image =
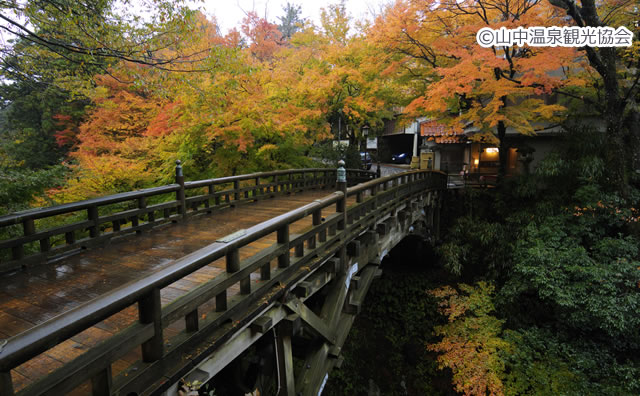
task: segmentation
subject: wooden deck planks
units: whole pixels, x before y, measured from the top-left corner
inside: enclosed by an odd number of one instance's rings
[[[192,219],[188,222],[171,225],[153,232],[114,242],[107,246],[69,257],[57,263],[7,275],[0,279],[0,335],[6,338],[14,335],[134,279],[142,277],[168,265],[174,260],[188,254],[240,229],[247,228],[330,194],[331,190],[317,190],[264,200]],[[135,322],[138,317],[137,308],[133,306],[111,317],[30,361],[11,371],[15,389],[19,390],[33,381],[78,356],[88,349]],[[162,305],[165,305],[224,271],[225,262],[222,258],[161,290]],[[240,258],[245,259],[276,242],[275,232],[240,250]],[[129,353],[113,364],[112,369],[115,375],[141,356],[138,349]],[[292,225],[290,232],[297,233],[312,224],[310,216]],[[184,328],[184,321],[176,321],[165,330],[167,335],[175,334]],[[204,305],[201,316],[205,315],[204,310],[215,308],[214,300]],[[229,289],[230,296],[240,291],[238,284]],[[251,281],[259,281],[259,271],[251,274]],[[272,259],[271,267],[276,268],[277,262]],[[79,391],[88,389],[86,384]],[[323,216],[329,215],[332,211],[325,212]]]

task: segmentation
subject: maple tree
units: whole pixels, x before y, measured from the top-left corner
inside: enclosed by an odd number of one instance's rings
[[[491,297],[494,292],[494,286],[480,281],[475,288],[465,284],[458,285],[462,293],[449,286],[431,291],[431,294],[440,299],[440,310],[448,319],[449,323],[444,325],[435,327],[435,334],[443,337],[440,342],[428,346],[429,350],[439,352],[438,361],[440,368],[449,367],[453,372],[453,380],[456,391],[461,392],[466,395],[505,395],[505,389],[502,381],[505,369],[504,364],[499,356],[499,352],[512,349],[511,345],[500,337],[504,321],[492,316],[495,310]]]
[[[575,76],[577,69],[587,67],[580,63],[576,48],[550,47],[521,47],[513,46],[482,48],[476,42],[476,33],[481,27],[506,28],[537,26],[560,26],[565,23],[556,9],[548,4],[529,0],[480,1],[399,1],[376,21],[373,36],[378,43],[396,53],[393,66],[396,73],[408,74],[421,83],[425,90],[415,92],[416,97],[404,110],[410,115],[428,115],[451,127],[455,133],[473,132],[473,140],[500,144],[500,174],[504,175],[509,145],[505,138],[508,128],[527,135],[533,135],[537,128],[560,121],[564,107],[558,104],[545,102],[545,97],[561,87],[584,84],[582,80]]]

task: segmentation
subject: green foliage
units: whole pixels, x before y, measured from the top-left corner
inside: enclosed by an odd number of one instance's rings
[[[426,350],[425,345],[436,340],[430,331],[434,325],[445,323],[443,319],[437,312],[437,300],[424,291],[438,286],[448,279],[447,273],[417,270],[408,272],[399,271],[390,268],[385,270],[384,275],[373,282],[367,296],[362,313],[357,316],[352,329],[342,350],[345,360],[341,368],[332,370],[323,395],[363,395],[371,388],[370,379],[379,389],[381,395],[446,395],[449,378],[438,371],[436,363],[433,359],[433,354]],[[402,265],[396,261],[394,265]]]
[[[457,202],[465,208],[446,234],[447,241],[439,248],[446,269],[470,278],[490,279],[496,287],[495,311],[472,312],[466,303],[474,294],[487,295],[481,288],[463,289],[461,295],[449,288],[447,313],[452,323],[438,329],[443,338],[435,348],[439,348],[441,366],[454,369],[454,383],[462,390],[473,383],[470,368],[484,349],[464,349],[490,331],[484,342],[494,339],[500,347],[482,361],[486,364],[497,358],[495,375],[502,385],[501,391],[506,395],[623,395],[640,393],[640,341],[640,288],[639,191],[631,189],[624,198],[609,181],[603,159],[604,135],[585,129],[581,131],[570,131],[555,152],[547,157],[534,175],[513,179],[487,196],[474,196],[474,202]],[[478,298],[481,307],[493,307],[490,302]]]
[[[0,85],[0,98],[9,104],[2,110],[5,120],[0,126],[0,149],[9,161],[33,169],[59,164],[73,143],[73,128],[78,125],[84,113],[84,109],[88,102],[81,100],[72,100],[69,93],[50,85],[33,82],[21,81],[13,83]]]
[[[546,218],[542,224],[529,224],[524,229],[524,235],[517,243],[514,253],[512,275],[503,289],[503,297],[513,305],[522,296],[535,295],[539,303],[538,309],[526,315],[538,314],[540,319],[545,318],[557,326],[566,326],[576,331],[588,332],[592,331],[614,339],[626,338],[628,342],[639,340],[640,317],[636,314],[640,308],[640,296],[637,286],[640,281],[640,262],[636,261],[638,250],[638,242],[628,236],[605,236],[594,244],[585,246],[579,235],[572,233],[572,227],[566,224],[571,218]]]
[[[53,186],[62,181],[65,170],[62,166],[47,168],[34,171],[21,168],[4,168],[0,174],[0,214],[4,214],[28,208],[29,203],[33,201],[34,197],[42,194],[44,190]]]
[[[453,274],[460,275],[465,271],[475,274],[489,274],[496,278],[501,271],[509,266],[509,256],[512,242],[508,236],[512,235],[506,226],[498,222],[492,222],[469,216],[465,216],[458,219],[448,233],[448,242],[443,243],[438,249],[444,267]]]
[[[509,330],[504,332],[504,338],[515,346],[513,350],[502,356],[509,369],[504,381],[509,395],[620,395],[637,394],[639,388],[638,365],[627,359],[617,359],[605,349],[601,349],[599,345],[552,331],[534,326],[528,329],[517,331]]]
[[[281,32],[284,39],[290,39],[296,32],[301,31],[303,26],[305,22],[305,19],[301,17],[302,9],[300,5],[292,4],[288,2],[283,8],[284,15],[277,18],[281,21],[277,29]]]
[[[352,169],[359,169],[362,165],[361,159],[357,145],[351,145],[347,146],[343,145],[334,146],[332,141],[325,141],[327,142],[320,143],[314,146],[311,151],[311,156],[315,157],[325,163],[330,167],[337,167],[338,161],[343,160],[345,161],[345,167]]]

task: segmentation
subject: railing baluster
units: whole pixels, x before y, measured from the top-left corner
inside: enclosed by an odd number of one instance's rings
[[[227,291],[225,288],[225,290],[216,295],[216,312],[222,312],[226,310],[227,310]]]
[[[260,177],[257,177],[256,180],[257,186],[259,187],[258,191],[261,196],[265,194],[265,190],[263,186],[260,183]]]
[[[163,211],[163,217],[166,221],[167,220],[170,218],[170,210],[169,208],[165,208]],[[114,222],[114,231],[115,229],[115,223],[117,222]],[[119,229],[119,223],[118,225],[118,231]]]
[[[233,249],[226,254],[226,271],[229,273],[234,273],[240,270],[240,266],[239,249]],[[248,275],[240,281],[241,294],[250,294],[251,290],[250,275]]]
[[[65,240],[67,245],[71,245],[75,243],[76,241],[75,231],[70,231],[65,233]]]
[[[23,234],[25,237],[35,234],[35,228],[34,219],[29,218],[22,222],[23,230]],[[24,256],[24,247],[22,243],[12,248],[12,258],[15,260],[21,260]]]
[[[259,193],[261,196],[262,192],[260,186],[260,179],[261,178],[257,177],[255,179],[255,187],[253,190],[253,195],[256,199],[256,201]]]
[[[354,214],[354,220],[356,220],[357,221],[362,215],[364,211],[364,206],[359,206],[361,207],[357,209]],[[363,202],[363,195],[362,191],[356,193],[356,203],[360,204],[361,203]]]
[[[234,197],[234,201],[238,201],[240,199],[239,186],[239,181],[237,180],[236,179],[233,183]]]
[[[209,184],[208,187],[208,195],[209,195],[206,201],[206,207],[210,209],[211,203],[210,199],[211,200],[215,193],[215,185],[213,184]],[[219,205],[219,198],[217,197],[213,200],[214,205]],[[208,210],[207,213],[212,213],[212,210]]]
[[[337,171],[337,179],[336,177],[337,190],[342,192],[343,196],[336,203],[336,212],[343,213],[343,215],[339,221],[337,227],[339,231],[345,229],[347,222],[346,204],[347,196],[347,188],[346,171],[344,167],[345,163],[341,159],[338,163],[339,167]]]
[[[277,244],[285,244],[285,250],[282,254],[278,256],[278,268],[285,268],[289,266],[290,262],[289,239],[289,224],[286,224],[277,230]]]
[[[316,237],[314,234],[309,240],[308,245],[309,249],[316,249],[316,242],[318,238],[322,242],[326,242],[326,234],[325,230],[321,230]],[[312,224],[314,227],[320,225],[322,221],[321,218],[321,208],[313,212],[312,217]]]
[[[138,199],[138,208],[141,209],[145,209],[147,206],[146,202],[146,198],[144,196],[139,198]],[[137,219],[141,219],[144,217],[141,215],[137,215],[136,217]],[[141,234],[142,232],[142,230],[137,230],[136,232],[137,234]],[[152,220],[148,220],[149,223]]]
[[[176,160],[175,177],[176,185],[177,183],[180,187],[176,194],[176,199],[178,202],[178,214],[182,215],[183,219],[187,217],[186,208],[185,190],[184,177],[183,172],[180,160]]]
[[[148,294],[144,295],[138,303],[139,315],[139,319],[142,324],[154,323],[154,336],[150,339],[146,341],[141,345],[143,362],[152,362],[160,359],[163,355],[163,330],[161,320],[161,309],[160,288],[153,288]]]
[[[207,213],[211,213],[210,207],[211,201],[210,203],[211,198],[210,197],[211,193],[210,186],[211,185],[207,186],[207,195],[205,199],[203,201],[203,205],[206,210]]]
[[[270,280],[271,278],[271,264],[272,263],[268,262],[262,266],[261,269],[261,280]]]
[[[226,271],[229,273],[234,273],[240,270],[240,266],[239,253],[239,249],[236,248],[229,251],[226,255]]]
[[[98,207],[96,206],[92,206],[87,209],[88,220],[93,224],[89,227],[89,233],[91,238],[94,238],[99,236],[99,222]]]
[[[139,220],[138,215],[137,215],[130,217],[130,220],[132,224],[132,228],[139,226]],[[139,233],[137,229],[136,231],[137,235]]]
[[[44,253],[50,251],[51,248],[50,239],[49,237],[42,238],[44,239],[39,240],[40,246],[40,251]]]
[[[92,390],[92,396],[111,396],[113,388],[111,363],[106,368],[100,371],[91,378]]]
[[[185,315],[185,323],[186,331],[189,332],[195,332],[199,330],[199,325],[198,310],[196,307],[194,310]]]
[[[14,392],[12,380],[10,371],[5,371],[7,372],[2,371],[4,372],[0,372],[0,395],[7,396],[13,396]]]

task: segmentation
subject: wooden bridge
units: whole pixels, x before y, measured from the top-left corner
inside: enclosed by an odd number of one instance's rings
[[[175,184],[1,216],[0,227],[13,236],[0,242],[0,396],[50,394],[136,395],[159,394],[176,395],[180,380],[208,380],[262,339],[271,344],[277,393],[283,395],[320,394],[331,369],[341,362],[340,351],[373,278],[380,274],[379,264],[388,251],[409,233],[437,233],[442,192],[446,187],[446,174],[430,171],[407,172],[381,178],[366,170],[304,169],[269,172],[187,182],[178,163]]]

